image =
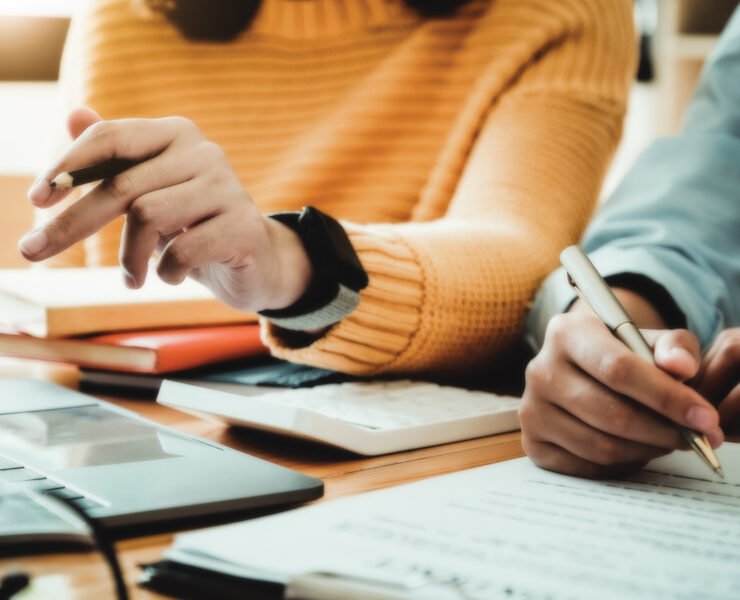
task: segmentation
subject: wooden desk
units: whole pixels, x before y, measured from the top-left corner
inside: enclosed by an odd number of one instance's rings
[[[325,483],[325,495],[320,501],[373,490],[513,458],[523,455],[518,432],[373,458],[361,458],[339,451],[272,435],[237,431],[146,401],[105,398],[146,417],[188,433],[195,434],[322,479]],[[110,576],[102,559],[94,553],[51,555],[0,560],[0,575],[15,570],[22,570],[34,577],[34,589],[22,599],[99,600],[113,597]],[[150,599],[163,597],[138,589],[135,584],[141,574],[136,564],[157,561],[169,546],[173,536],[166,534],[124,541],[117,544],[118,554],[128,582],[132,599]],[[76,371],[70,368],[49,366],[21,361],[0,361],[0,377],[26,376],[47,379],[73,387],[76,383]]]

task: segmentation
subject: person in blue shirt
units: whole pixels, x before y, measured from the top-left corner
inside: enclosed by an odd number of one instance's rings
[[[706,66],[679,136],[656,141],[642,156],[587,229],[581,245],[653,345],[657,368],[639,358],[618,341],[574,294],[561,268],[549,277],[541,289],[528,316],[526,334],[529,344],[540,351],[527,368],[526,386],[520,410],[523,448],[535,463],[546,469],[588,477],[611,477],[641,466],[651,459],[687,445],[664,417],[706,433],[715,448],[722,443],[726,431],[736,430],[740,420],[740,136],[740,9],[736,11]]]

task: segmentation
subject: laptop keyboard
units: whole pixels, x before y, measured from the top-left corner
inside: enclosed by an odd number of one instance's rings
[[[13,485],[26,491],[30,490],[39,493],[47,493],[67,500],[86,511],[103,506],[98,502],[86,497],[82,494],[65,486],[61,483],[56,481],[21,464],[6,458],[0,457],[0,481]]]
[[[26,496],[22,494],[0,493],[0,546],[2,548],[3,536],[12,533],[16,533],[27,529],[24,525],[32,524],[38,526],[59,522],[58,517],[42,506],[32,501]]]

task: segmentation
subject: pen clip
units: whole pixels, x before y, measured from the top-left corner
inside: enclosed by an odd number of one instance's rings
[[[567,280],[569,284],[576,294],[591,310],[598,317],[594,308],[580,289],[578,285],[570,274],[566,271]]]
[[[627,323],[633,322],[617,299],[610,287],[603,279],[589,259],[578,246],[572,246],[565,249],[561,254],[561,263],[565,270],[569,283],[578,296],[606,326],[614,334],[618,328]]]

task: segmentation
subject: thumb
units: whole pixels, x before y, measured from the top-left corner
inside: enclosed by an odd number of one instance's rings
[[[75,139],[81,135],[88,127],[97,122],[104,119],[92,109],[85,107],[74,109],[69,115],[67,121],[68,130],[72,139]]]
[[[680,380],[685,381],[695,376],[699,369],[701,362],[700,344],[695,336],[688,331],[683,329],[676,330],[660,330],[644,332],[649,343],[653,346],[655,363],[658,367]]]

